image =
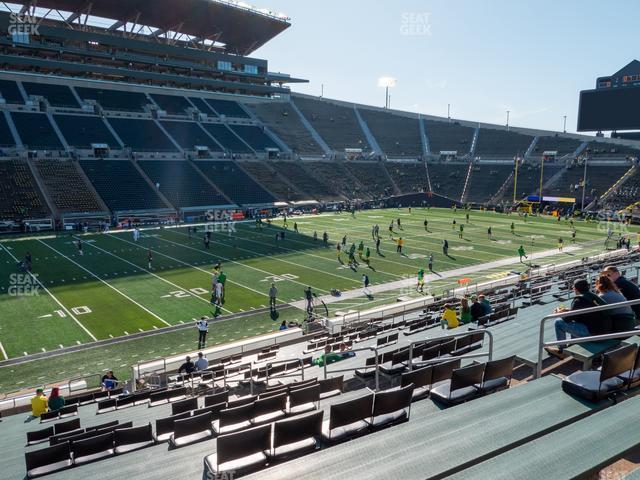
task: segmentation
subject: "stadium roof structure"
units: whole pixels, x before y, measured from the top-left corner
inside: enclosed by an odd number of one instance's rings
[[[90,26],[131,35],[146,35],[159,39],[165,39],[173,43],[186,42],[211,48],[220,48],[232,54],[248,55],[272,39],[290,26],[290,19],[284,14],[271,12],[266,9],[258,9],[240,1],[222,0],[24,0],[17,0],[13,2],[2,2],[3,10],[9,10],[15,13],[28,13],[40,17],[63,22],[71,28]]]

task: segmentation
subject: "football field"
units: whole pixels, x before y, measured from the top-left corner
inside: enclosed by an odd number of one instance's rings
[[[78,373],[95,372],[194,348],[196,336],[191,328],[163,333],[165,327],[193,324],[194,319],[211,314],[211,278],[213,267],[219,261],[227,277],[225,299],[220,318],[209,331],[212,344],[232,341],[277,330],[279,323],[272,321],[267,310],[270,283],[277,285],[283,320],[303,319],[305,312],[288,304],[302,300],[306,285],[321,297],[332,290],[362,290],[362,276],[365,272],[374,286],[415,278],[420,267],[427,270],[427,257],[433,253],[435,274],[429,276],[428,287],[433,294],[455,285],[459,277],[445,273],[477,264],[477,270],[465,275],[472,283],[503,276],[514,269],[525,267],[517,262],[517,249],[522,244],[527,252],[545,252],[545,263],[590,255],[604,250],[607,225],[575,221],[576,245],[572,244],[570,223],[549,217],[540,218],[472,211],[467,223],[464,210],[414,208],[410,214],[408,209],[369,210],[351,214],[328,213],[319,215],[289,218],[287,230],[281,218],[260,229],[252,222],[242,222],[213,232],[209,249],[203,245],[204,228],[190,235],[185,227],[144,230],[136,243],[131,232],[101,234],[44,236],[0,241],[0,361],[110,339],[123,338],[117,347],[117,365],[86,365]],[[330,312],[366,308],[396,301],[398,295],[419,295],[414,289],[381,287],[378,294],[367,297],[362,293],[328,304]],[[372,252],[369,267],[362,260],[357,268],[348,267],[346,250],[338,262],[335,244],[347,235],[346,249],[363,241]],[[47,359],[46,375],[59,376],[71,373],[60,366],[66,354]],[[18,271],[17,264],[29,252],[32,257],[32,271],[37,280]],[[0,391],[15,385],[5,367],[0,369]],[[380,226],[381,248],[377,254],[371,232],[374,223]],[[396,240],[401,236],[404,242],[403,254],[396,253]],[[146,332],[155,335],[126,341],[131,335]],[[449,241],[449,256],[442,254],[442,239]],[[391,236],[387,227],[394,220],[401,219],[401,230],[395,223]],[[564,238],[565,252],[557,252],[558,238]],[[285,240],[276,240],[276,232],[286,231]],[[327,246],[321,241],[324,231],[330,236]],[[636,244],[636,227],[621,227],[633,229],[632,242]],[[82,240],[82,256],[74,242]],[[464,224],[463,238],[459,238],[459,224]],[[148,263],[149,251],[154,258],[150,269]],[[499,265],[483,265],[503,259]],[[489,240],[487,228],[491,227],[493,235]],[[292,231],[296,221],[300,233]],[[616,236],[621,225],[613,226]]]

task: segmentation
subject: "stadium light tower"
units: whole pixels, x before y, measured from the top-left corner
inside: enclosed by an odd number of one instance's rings
[[[563,133],[566,133],[566,123],[567,115],[564,115],[563,118]]]
[[[509,120],[510,110],[506,110],[506,126],[508,132],[509,130]]]
[[[389,88],[395,87],[397,83],[396,79],[392,77],[385,76],[378,79],[378,87],[385,87],[385,108],[389,109]]]

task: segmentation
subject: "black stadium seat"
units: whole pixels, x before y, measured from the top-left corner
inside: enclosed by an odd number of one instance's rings
[[[472,399],[478,395],[478,391],[474,386],[482,382],[485,364],[474,364],[453,370],[451,380],[444,382],[432,389],[430,393],[431,398],[445,405],[453,405],[467,401]]]
[[[36,431],[27,432],[27,445],[31,445],[47,441],[50,437],[54,435],[54,430],[53,425]]]
[[[70,447],[69,443],[63,443],[58,445],[28,452],[25,453],[26,469],[28,478],[33,478],[51,473],[68,468],[72,466]]]
[[[206,456],[204,460],[206,469],[216,478],[223,473],[232,472],[238,475],[267,464],[267,457],[266,453],[271,447],[271,437],[272,429],[271,425],[263,425],[238,432],[219,436],[217,440],[217,449],[216,453]]]
[[[404,421],[409,419],[414,385],[410,384],[402,387],[375,393],[371,418],[371,420],[366,420],[370,427],[375,428]]]
[[[86,439],[70,442],[74,465],[80,465],[112,456],[115,454],[114,444],[114,433],[110,432],[104,434],[91,437]]]
[[[283,420],[276,421],[273,425],[273,444],[269,455],[276,460],[280,460],[315,450],[319,445],[321,438],[322,431],[323,411],[319,411],[302,415],[298,415],[292,418]]]
[[[115,454],[121,454],[140,449],[154,444],[154,442],[151,423],[141,426],[114,430],[114,434]]]
[[[374,394],[368,394],[358,398],[344,402],[331,405],[329,413],[329,419],[324,421],[323,430],[323,440],[327,442],[336,442],[341,441],[360,433],[367,429],[368,425],[366,421],[371,418],[374,398]]]
[[[209,438],[213,435],[212,424],[212,415],[209,411],[201,414],[174,421],[174,431],[170,438],[170,445],[173,447],[178,447],[186,445]]]

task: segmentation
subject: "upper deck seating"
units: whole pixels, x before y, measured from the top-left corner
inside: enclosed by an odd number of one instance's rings
[[[18,87],[16,82],[11,80],[0,80],[0,93],[7,104],[24,104],[24,99]]]
[[[248,125],[230,125],[230,128],[248,144],[251,148],[257,152],[265,151],[267,149],[275,149],[280,150],[279,145],[274,142],[260,127]]]
[[[68,86],[64,85],[40,83],[26,82],[21,82],[28,96],[41,96],[47,99],[50,105],[54,107],[63,107],[80,108],[77,100]]]
[[[82,87],[75,87],[75,89],[81,99],[86,100],[93,100],[100,104],[104,110],[140,112],[144,111],[146,106],[150,103],[146,95],[142,93],[120,90],[99,89]]]
[[[202,113],[206,114],[211,117],[217,117],[217,115],[209,105],[203,98],[197,97],[189,97],[189,99],[194,106]]]
[[[211,98],[205,98],[205,100],[209,105],[218,115],[222,116],[238,118],[249,118],[249,116],[245,110],[241,107],[239,103],[235,101],[215,99]]]
[[[40,149],[44,150],[57,149],[62,149],[63,147],[46,114],[41,113],[19,112],[12,112],[11,116],[24,146],[33,149]]]
[[[69,145],[79,148],[89,148],[93,144],[106,144],[113,149],[119,149],[120,145],[106,126],[101,118],[96,116],[78,115],[69,115],[55,114],[53,117],[61,132]]]
[[[114,117],[107,119],[122,141],[125,147],[130,147],[133,151],[150,152],[173,152],[177,151],[175,146],[154,121],[150,120]]]
[[[325,101],[294,96],[293,100],[305,117],[329,146],[336,151],[343,151],[348,148],[361,149],[365,153],[372,149],[369,145],[352,108],[338,105]]]
[[[582,142],[578,140],[571,138],[562,137],[558,135],[553,136],[540,136],[532,152],[532,155],[537,156],[541,156],[546,151],[557,151],[559,156],[570,155],[575,152]]]
[[[168,121],[161,121],[160,123],[173,139],[185,150],[194,150],[194,146],[204,146],[208,147],[210,151],[217,152],[221,152],[222,148],[202,129],[198,123],[194,122]]]
[[[359,109],[360,114],[382,150],[387,156],[392,158],[403,157],[417,158],[423,155],[419,124],[417,119],[402,116],[386,112],[364,109]]]
[[[158,94],[153,93],[149,95],[155,103],[163,110],[169,114],[180,115],[186,115],[189,108],[193,108],[186,98],[182,96]]]
[[[224,124],[202,123],[202,127],[208,132],[222,145],[224,149],[232,153],[245,154],[253,153],[252,149],[248,146],[239,138]]]
[[[523,156],[531,144],[533,140],[532,136],[511,131],[488,128],[481,128],[479,134],[475,151],[475,155],[480,155],[503,156],[507,158],[512,158],[517,155]]]
[[[266,126],[282,139],[293,152],[302,155],[308,154],[310,155],[314,154],[318,155],[323,153],[322,149],[303,124],[296,111],[292,108],[288,102],[267,102],[256,104],[251,106],[255,113],[263,122]]]
[[[428,139],[431,154],[437,155],[442,151],[457,151],[458,156],[468,154],[471,148],[474,132],[473,128],[461,125],[455,122],[448,123],[443,121],[424,120],[426,133]]]

